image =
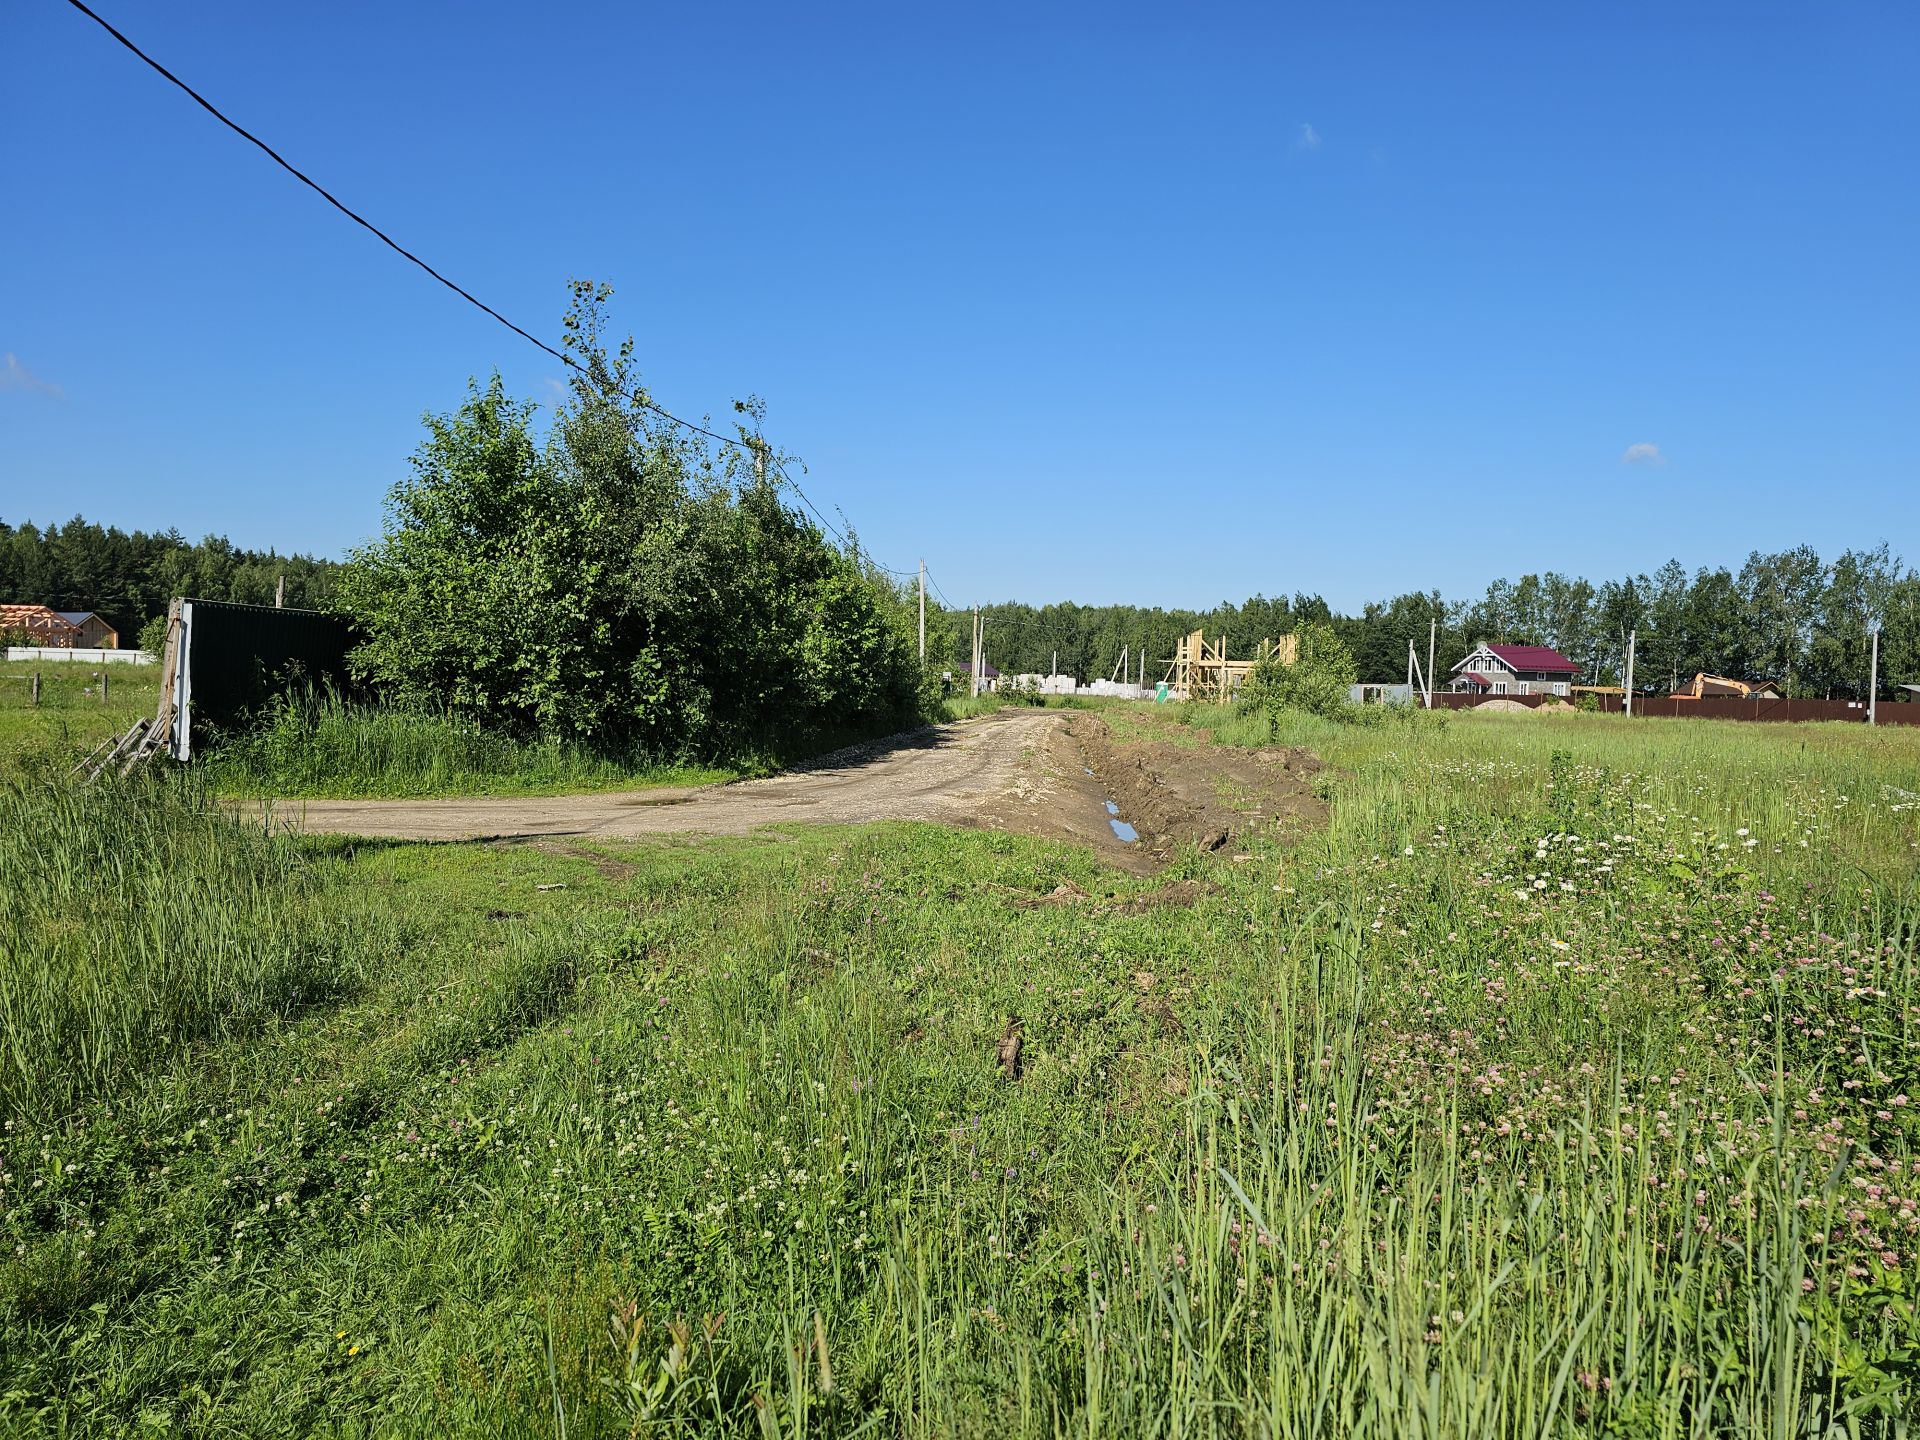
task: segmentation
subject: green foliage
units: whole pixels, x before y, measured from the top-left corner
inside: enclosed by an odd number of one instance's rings
[[[1356,681],[1355,661],[1331,624],[1310,622],[1297,629],[1297,656],[1291,665],[1270,657],[1255,668],[1242,690],[1241,705],[1247,710],[1271,715],[1279,711],[1296,710],[1328,718],[1343,718],[1354,708],[1349,690]]]
[[[1379,683],[1403,677],[1409,642],[1425,667],[1431,639],[1437,682],[1480,640],[1549,644],[1580,665],[1594,684],[1621,682],[1629,632],[1638,631],[1637,674],[1656,686],[1678,685],[1698,670],[1777,681],[1796,697],[1864,696],[1870,670],[1868,634],[1880,627],[1882,697],[1899,682],[1920,683],[1920,574],[1882,543],[1824,560],[1804,546],[1773,554],[1754,552],[1736,569],[1703,566],[1691,573],[1675,559],[1652,571],[1599,582],[1550,571],[1494,580],[1479,599],[1445,601],[1438,591],[1405,593],[1337,616],[1319,595],[1256,596],[1203,611],[1136,606],[995,604],[985,607],[990,660],[1007,673],[1046,671],[1057,654],[1062,672],[1088,679],[1111,673],[1125,650],[1133,675],[1144,652],[1150,681],[1162,675],[1179,637],[1201,628],[1240,656],[1308,621],[1332,623],[1353,654],[1360,678]],[[325,560],[242,550],[216,536],[191,545],[177,534],[126,533],[77,518],[60,526],[0,525],[0,599],[100,611],[128,637],[175,594],[269,604],[283,575],[289,604],[324,608],[333,602],[336,566]],[[969,655],[971,613],[948,612],[929,616],[929,647],[936,669]],[[598,330],[584,320],[568,334],[590,339]]]
[[[1048,699],[1037,680],[1031,677],[1019,679],[1009,676],[1002,679],[994,692],[1004,704],[1044,707]]]
[[[758,402],[741,403],[739,433],[753,461],[734,448],[711,450],[649,409],[627,342],[609,356],[600,338],[606,288],[576,282],[566,341],[585,368],[543,445],[533,433],[534,406],[508,398],[497,375],[451,415],[431,417],[410,478],[391,494],[384,538],[354,555],[340,590],[367,638],[355,653],[356,672],[391,700],[520,736],[575,743],[616,756],[729,758],[784,752],[832,738],[908,724],[920,715],[922,681],[904,599],[853,547],[839,551],[780,497],[777,458],[758,434]]]
[[[374,944],[367,933],[347,931],[311,904],[310,876],[292,841],[235,822],[213,809],[202,792],[156,776],[123,784],[0,779],[0,1104],[0,1116],[45,1120],[136,1075],[143,1064],[191,1042],[248,1032],[349,985]]]
[[[56,609],[98,611],[119,633],[122,646],[129,646],[153,619],[164,616],[169,599],[180,596],[254,604],[273,604],[278,585],[284,580],[287,605],[326,609],[332,594],[334,563],[309,557],[243,549],[220,535],[189,543],[179,532],[127,532],[77,517],[64,524],[14,526],[0,519],[0,602],[44,604]]]
[[[1374,684],[1404,678],[1410,642],[1424,670],[1432,644],[1435,689],[1442,687],[1452,667],[1479,641],[1551,645],[1579,665],[1592,683],[1621,683],[1629,634],[1637,630],[1637,681],[1674,686],[1700,671],[1776,680],[1801,697],[1863,696],[1869,677],[1868,633],[1882,627],[1880,674],[1883,698],[1894,684],[1920,681],[1920,574],[1882,545],[1846,551],[1827,564],[1805,547],[1774,554],[1754,552],[1738,570],[1704,567],[1691,574],[1675,560],[1654,571],[1599,583],[1554,572],[1494,580],[1479,599],[1446,602],[1438,592],[1416,592],[1365,604],[1357,614],[1335,615],[1317,595],[1225,603],[1203,612],[1124,606],[999,604],[985,608],[990,659],[1006,672],[1044,671],[1057,651],[1063,672],[1090,679],[1111,672],[1126,646],[1130,659],[1149,654],[1148,679],[1162,674],[1179,636],[1203,627],[1211,640],[1224,637],[1232,655],[1251,656],[1261,642],[1313,621],[1332,624],[1353,655],[1359,678]],[[965,661],[972,616],[962,611],[930,623],[930,647]]]
[[[1497,716],[1443,730],[1367,730],[1288,710],[1284,733],[1324,745],[1331,823],[1290,852],[1255,834],[1238,860],[1194,861],[1195,888],[1102,872],[1088,854],[999,834],[903,825],[700,843],[302,846],[285,872],[202,809],[155,809],[140,793],[24,791],[0,838],[61,830],[78,802],[94,853],[58,841],[63,879],[21,873],[34,908],[0,928],[0,963],[26,976],[51,952],[105,957],[89,993],[138,1017],[175,985],[196,1025],[103,1055],[91,1099],[0,1135],[0,1428],[21,1434],[412,1435],[729,1435],[1534,1437],[1897,1434],[1916,1378],[1913,1241],[1919,1062],[1912,733]],[[292,929],[325,939],[346,982],[282,1011],[232,1009],[251,981],[120,966],[144,926],[190,961],[219,933],[238,967]],[[1266,727],[1211,705],[1143,711],[1263,744]],[[1010,1013],[1025,1018],[1022,1079],[1006,1083],[995,1050]],[[192,909],[233,891],[250,909],[200,920]],[[91,877],[112,866],[138,904]]]
[[[740,771],[624,761],[568,740],[518,737],[480,726],[472,720],[395,705],[371,705],[329,693],[277,696],[247,729],[223,741],[205,763],[209,779],[222,793],[276,797],[389,797],[561,793],[661,785],[696,785],[736,778]]]
[[[169,628],[168,614],[163,610],[141,626],[136,642],[137,648],[157,657],[163,656]]]

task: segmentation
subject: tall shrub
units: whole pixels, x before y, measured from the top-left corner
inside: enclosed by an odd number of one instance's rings
[[[383,538],[355,554],[341,586],[367,637],[354,656],[359,675],[394,698],[505,730],[666,758],[776,752],[818,739],[905,723],[918,714],[920,677],[902,596],[851,544],[842,550],[784,502],[777,459],[758,435],[759,404],[738,404],[740,446],[713,447],[654,412],[633,363],[631,339],[609,353],[601,338],[607,287],[575,282],[566,342],[582,368],[543,442],[534,432],[535,406],[508,398],[497,375],[450,416],[431,416],[410,476],[391,493]]]
[[[1354,658],[1332,625],[1308,621],[1297,628],[1297,657],[1290,665],[1271,658],[1255,668],[1241,694],[1244,707],[1270,714],[1285,710],[1298,710],[1332,718],[1342,716],[1350,704],[1350,688],[1358,679]]]

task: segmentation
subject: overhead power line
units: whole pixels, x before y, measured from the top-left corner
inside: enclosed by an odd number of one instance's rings
[[[588,367],[519,325],[446,276],[345,203],[291,163],[266,142],[221,111],[217,106],[144,50],[82,0],[66,0],[75,9],[93,21],[133,55],[189,97],[217,121],[256,148],[336,210],[453,293],[568,368],[599,384]],[[672,424],[748,454],[764,456],[823,527],[844,545],[848,538],[823,515],[785,469],[784,464],[761,445],[721,433],[670,412],[640,391],[624,397]],[[888,570],[890,574],[905,575],[910,572]]]

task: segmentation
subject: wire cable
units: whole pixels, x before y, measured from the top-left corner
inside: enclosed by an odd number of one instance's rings
[[[597,385],[601,382],[578,360],[542,340],[452,280],[347,205],[281,155],[272,146],[223,113],[220,109],[81,0],[66,0],[75,9],[93,21],[134,56],[188,96],[219,123],[264,153],[269,159],[339,212],[447,289],[569,369],[581,374]],[[748,454],[766,457],[818,522],[844,546],[848,537],[831,524],[788,474],[784,464],[765,450],[764,443],[728,436],[670,412],[640,391],[624,397],[672,424]]]

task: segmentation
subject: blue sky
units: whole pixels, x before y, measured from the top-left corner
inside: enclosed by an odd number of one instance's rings
[[[926,563],[950,598],[1199,604],[1307,589],[1345,607],[1410,588],[1477,594],[1493,576],[1553,568],[1597,577],[1808,542],[1828,553],[1882,539],[1920,559],[1920,10],[1909,4],[1105,5],[168,4],[100,0],[101,13],[343,198],[527,328],[555,337],[570,275],[610,280],[657,399],[683,414],[726,414],[735,396],[763,395],[773,438],[806,459],[811,498],[844,509],[885,564]],[[458,404],[467,377],[499,369],[518,393],[545,396],[557,366],[408,267],[209,119],[61,0],[15,0],[1,42],[0,519],[88,518],[332,554],[372,534],[428,411]]]

